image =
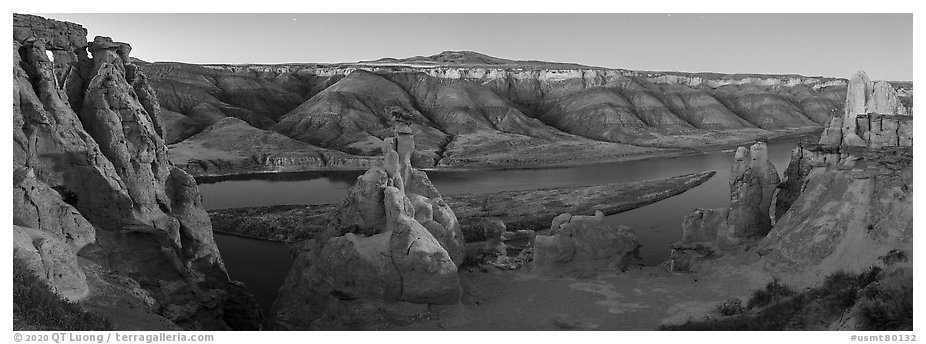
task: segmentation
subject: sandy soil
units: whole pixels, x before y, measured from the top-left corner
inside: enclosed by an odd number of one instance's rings
[[[709,262],[698,273],[671,273],[661,266],[632,268],[625,272],[613,271],[580,271],[551,275],[543,275],[527,270],[504,271],[489,267],[487,271],[462,271],[461,275],[464,285],[464,298],[462,304],[454,306],[432,307],[430,318],[396,330],[656,330],[661,324],[682,323],[690,319],[700,319],[713,312],[721,301],[735,297],[746,299],[751,292],[769,282],[772,278],[754,267],[741,264],[731,257]]]

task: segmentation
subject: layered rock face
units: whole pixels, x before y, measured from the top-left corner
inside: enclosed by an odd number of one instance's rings
[[[704,245],[720,249],[758,240],[765,236],[771,228],[770,208],[776,188],[780,181],[777,170],[768,160],[767,145],[763,142],[757,142],[749,148],[739,147],[734,156],[730,184],[731,200],[729,208],[711,209],[697,209],[684,219],[682,245]]]
[[[801,192],[765,239],[758,245],[764,268],[772,271],[798,274],[799,279],[812,279],[839,271],[858,272],[879,262],[878,258],[893,249],[912,253],[913,218],[912,197],[912,151],[905,146],[894,149],[885,148],[856,150],[840,160],[824,162],[820,159],[807,159],[803,163],[813,164],[803,183]]]
[[[634,233],[629,227],[621,226],[614,228],[606,222],[604,213],[597,211],[594,216],[573,215],[566,213],[560,215],[553,219],[550,231],[542,235],[537,235],[534,240],[534,266],[541,271],[560,271],[572,269],[623,269],[627,267],[637,259],[637,253],[640,246]]]
[[[804,142],[792,152],[792,158],[777,196],[775,210],[779,218],[769,235],[759,246],[763,264],[768,270],[796,274],[798,279],[812,280],[813,276],[824,275],[837,271],[859,271],[877,263],[878,257],[893,249],[912,253],[912,110],[903,105],[893,87],[884,82],[872,83],[864,72],[858,72],[851,78],[844,115],[835,117],[822,135],[818,143]]]
[[[156,301],[151,310],[187,329],[257,328],[258,314],[248,316],[250,323],[228,323],[223,318],[234,317],[234,310],[222,309],[231,296],[226,289],[230,282],[213,239],[209,219],[202,206],[197,186],[190,175],[170,164],[158,121],[159,103],[144,74],[130,61],[130,45],[99,36],[87,45],[84,29],[78,25],[26,15],[14,15],[13,117],[14,214],[19,252],[37,253],[46,262],[54,255],[70,271],[74,271],[75,254],[117,274],[136,280]],[[62,294],[73,299],[85,296],[86,292],[79,288]],[[56,269],[56,264],[46,265],[45,270]],[[83,279],[76,269],[74,279]]]
[[[308,243],[303,243],[303,250],[298,253],[273,308],[274,326],[280,329],[329,329],[349,328],[348,319],[363,315],[356,312],[383,314],[411,304],[456,304],[462,292],[456,268],[463,262],[463,237],[457,218],[423,171],[413,168],[410,163],[415,141],[408,126],[395,131],[395,137],[386,140],[382,149],[385,153],[383,166],[369,169],[350,190],[347,198],[330,214],[326,230]],[[365,323],[360,326],[377,326]]]
[[[575,160],[600,161],[622,156],[658,153],[661,149],[686,149],[736,141],[741,142],[786,131],[811,130],[825,125],[834,112],[842,111],[846,80],[785,75],[737,75],[648,72],[600,68],[569,64],[499,59],[472,52],[447,52],[435,55],[344,64],[220,65],[199,66],[175,63],[139,63],[149,76],[165,110],[160,115],[169,143],[180,143],[226,117],[237,117],[255,128],[272,130],[312,146],[336,150],[353,155],[381,156],[380,147],[393,123],[388,114],[399,110],[410,115],[418,146],[411,162],[416,166],[541,166]],[[352,168],[319,162],[312,165],[297,163],[285,166],[266,164],[254,168],[265,170]],[[196,153],[187,145],[177,145],[172,151],[188,155]],[[242,148],[241,154],[259,159],[262,153]],[[544,162],[523,158],[545,154]]]
[[[896,90],[889,83],[882,81],[874,83],[870,80],[865,72],[859,70],[850,80],[847,92],[844,115],[840,117],[834,117],[825,129],[821,137],[819,144],[832,147],[844,146],[876,148],[897,146],[912,147],[912,116],[899,99]]]

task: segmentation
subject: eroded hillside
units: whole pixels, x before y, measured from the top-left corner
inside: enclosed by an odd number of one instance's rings
[[[224,117],[237,117],[254,128],[275,131],[306,145],[277,152],[315,150],[371,158],[378,155],[382,139],[388,135],[398,113],[411,122],[419,149],[412,161],[416,166],[479,167],[527,167],[600,162],[676,153],[684,150],[709,148],[821,129],[833,114],[841,112],[846,93],[846,79],[781,75],[651,72],[591,67],[574,64],[506,60],[472,52],[445,52],[436,55],[340,64],[230,65],[194,65],[178,63],[140,63],[162,102],[162,118],[168,143],[189,142],[207,146],[208,137],[199,135]],[[366,158],[351,158],[297,167],[268,164],[250,170],[362,169]],[[194,173],[222,173],[221,169],[201,167],[223,165],[221,153],[191,159],[181,152],[173,161]],[[232,146],[225,151],[266,161],[266,154]],[[895,84],[903,102],[912,103],[912,85]],[[186,145],[176,145],[175,150],[182,151]]]

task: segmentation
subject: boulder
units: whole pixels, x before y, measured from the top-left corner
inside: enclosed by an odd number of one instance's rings
[[[629,227],[623,226],[614,227],[606,222],[604,214],[599,211],[595,216],[571,216],[568,222],[560,224],[559,230],[555,234],[549,235],[537,235],[534,241],[534,263],[536,268],[543,270],[614,269],[624,269],[637,259],[637,253],[640,246],[634,233]]]
[[[462,291],[457,273],[456,265],[447,252],[442,248],[437,240],[419,223],[407,216],[402,215],[398,220],[399,225],[392,234],[389,244],[391,256],[402,282],[400,301],[431,304],[453,304],[459,302]]]

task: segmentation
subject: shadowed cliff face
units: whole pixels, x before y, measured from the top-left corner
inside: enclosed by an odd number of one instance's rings
[[[594,141],[681,149],[716,144],[740,143],[786,131],[820,129],[834,113],[842,111],[847,81],[840,79],[786,75],[732,75],[704,73],[644,72],[535,61],[512,61],[470,52],[445,52],[437,55],[344,64],[214,65],[200,66],[176,63],[141,63],[166,110],[161,114],[169,144],[179,142],[226,117],[236,117],[259,129],[270,129],[305,143],[357,155],[375,156],[392,120],[389,114],[395,110],[409,115],[419,149],[413,162],[417,166],[448,166],[468,161],[486,165],[505,165],[504,161],[518,161],[519,147],[503,143],[527,141],[536,146],[583,145],[581,156],[600,149]],[[621,148],[619,154],[632,154]],[[319,164],[316,169],[330,169]]]
[[[51,233],[50,241],[59,240],[70,245],[71,251],[38,250],[44,262],[49,254],[64,256],[76,254],[92,262],[80,269],[102,268],[115,276],[133,281],[138,290],[125,292],[145,296],[149,310],[185,328],[200,329],[255,328],[260,314],[244,314],[227,300],[238,297],[242,305],[249,303],[240,288],[233,288],[213,239],[209,219],[202,207],[198,189],[192,177],[169,162],[159,119],[160,105],[146,77],[129,61],[130,46],[102,36],[87,44],[85,30],[78,25],[25,15],[14,15],[13,56],[14,105],[13,112],[14,168],[20,177],[13,180],[23,191],[17,204],[14,224]],[[75,218],[72,223],[42,221],[51,212]],[[90,300],[101,290],[92,286],[89,291]],[[113,322],[145,321],[128,317]],[[237,321],[251,316],[255,319]]]
[[[225,117],[235,117],[245,121],[256,128],[265,129],[275,124],[280,117],[300,104],[304,99],[301,93],[285,88],[286,82],[279,83],[247,75],[233,74],[193,65],[176,63],[141,63],[142,68],[151,79],[163,107],[170,110],[167,131],[177,133],[169,136],[168,143],[179,142]],[[189,119],[176,124],[180,119],[174,114],[181,114]]]

